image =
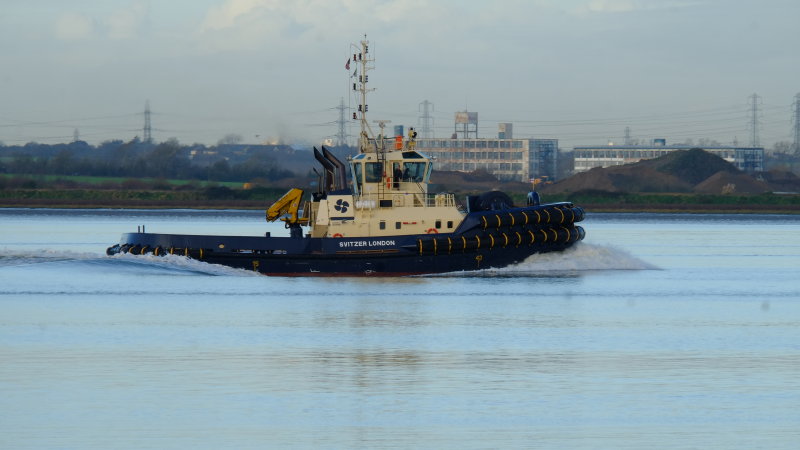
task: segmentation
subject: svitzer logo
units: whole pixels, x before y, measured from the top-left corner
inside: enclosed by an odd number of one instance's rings
[[[346,213],[350,204],[346,201],[341,200],[343,199],[338,199],[334,207],[338,212],[342,213]]]
[[[387,246],[395,246],[396,244],[395,240],[363,240],[359,241],[349,241],[339,242],[339,248],[360,247],[364,247]]]

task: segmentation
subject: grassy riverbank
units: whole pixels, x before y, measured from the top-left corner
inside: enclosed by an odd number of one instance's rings
[[[116,190],[94,189],[10,189],[0,190],[0,207],[98,208],[148,208],[233,209],[259,209],[267,207],[285,193],[284,189],[274,188],[232,189],[222,186],[216,186],[193,190]]]
[[[286,189],[258,187],[251,189],[233,189],[223,186],[210,186],[191,190],[161,190],[83,189],[0,189],[0,207],[63,208],[145,208],[149,209],[170,208],[209,209],[265,209],[285,193]],[[800,195],[761,194],[757,195],[658,194],[629,194],[598,192],[584,192],[560,195],[544,196],[543,202],[571,201],[591,212],[679,212],[702,213],[771,213],[800,214]],[[516,204],[525,205],[525,193],[517,192],[511,194]],[[457,200],[463,203],[466,193],[456,191]]]

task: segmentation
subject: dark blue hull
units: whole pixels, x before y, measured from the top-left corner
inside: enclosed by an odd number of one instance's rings
[[[454,233],[357,238],[269,237],[155,234],[151,233],[129,233],[122,236],[120,243],[108,249],[110,255],[120,253],[165,255],[170,254],[181,255],[211,263],[260,272],[267,275],[296,276],[378,275],[389,276],[440,273],[502,267],[521,262],[532,254],[563,250],[584,238],[584,229],[574,224],[583,218],[583,211],[568,204],[556,204],[500,211],[470,213]]]

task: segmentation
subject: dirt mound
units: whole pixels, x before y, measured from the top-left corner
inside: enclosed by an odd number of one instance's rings
[[[529,191],[531,187],[529,183],[515,182],[505,182],[497,180],[497,178],[485,171],[468,172],[446,171],[434,170],[431,176],[431,192],[482,192],[494,190],[499,190],[509,192],[525,192]]]
[[[633,164],[633,166],[649,167],[665,174],[671,175],[691,185],[695,185],[720,172],[735,174],[742,173],[735,166],[716,155],[707,152],[699,148],[695,148],[688,150],[683,150],[672,152],[662,157]]]
[[[716,173],[700,183],[694,188],[694,192],[698,193],[713,194],[758,194],[771,191],[772,190],[768,184],[743,173],[732,173],[721,171]]]
[[[580,173],[541,189],[545,193],[592,191],[621,192],[691,192],[694,185],[668,173],[664,173],[652,167],[637,163],[627,165],[604,168],[596,168]]]
[[[588,171],[580,173],[547,186],[540,186],[538,189],[544,193],[557,192],[576,192],[588,190],[595,190],[611,192],[619,192],[620,190],[614,183],[608,169],[598,168],[593,168]]]
[[[762,173],[759,178],[770,185],[773,192],[800,192],[800,178],[791,171],[783,170],[769,170],[771,171]]]
[[[624,165],[605,168],[596,168],[580,173],[542,189],[543,193],[553,193],[593,191],[640,193],[645,192],[661,193],[708,192],[721,193],[723,185],[733,184],[736,192],[742,193],[770,191],[769,187],[737,169],[736,167],[719,157],[699,149],[673,151],[659,158]],[[709,180],[700,191],[696,191],[696,186]],[[713,176],[717,176],[712,180],[708,179]]]

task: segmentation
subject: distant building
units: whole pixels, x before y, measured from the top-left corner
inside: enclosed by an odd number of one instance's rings
[[[652,145],[611,145],[595,146],[574,146],[574,173],[586,171],[596,167],[607,167],[637,162],[642,160],[656,158],[678,150],[687,150],[698,147],[694,145],[675,144],[667,146],[664,139],[656,139]],[[750,173],[764,171],[764,149],[759,147],[716,146],[714,147],[702,147],[703,150],[716,155],[729,162],[741,170]]]
[[[510,139],[490,138],[464,139],[460,138],[450,139],[427,138],[416,140],[416,149],[436,158],[436,169],[469,172],[482,169],[505,181],[515,181],[528,182],[534,178],[546,176],[553,180],[556,175],[558,139]]]

